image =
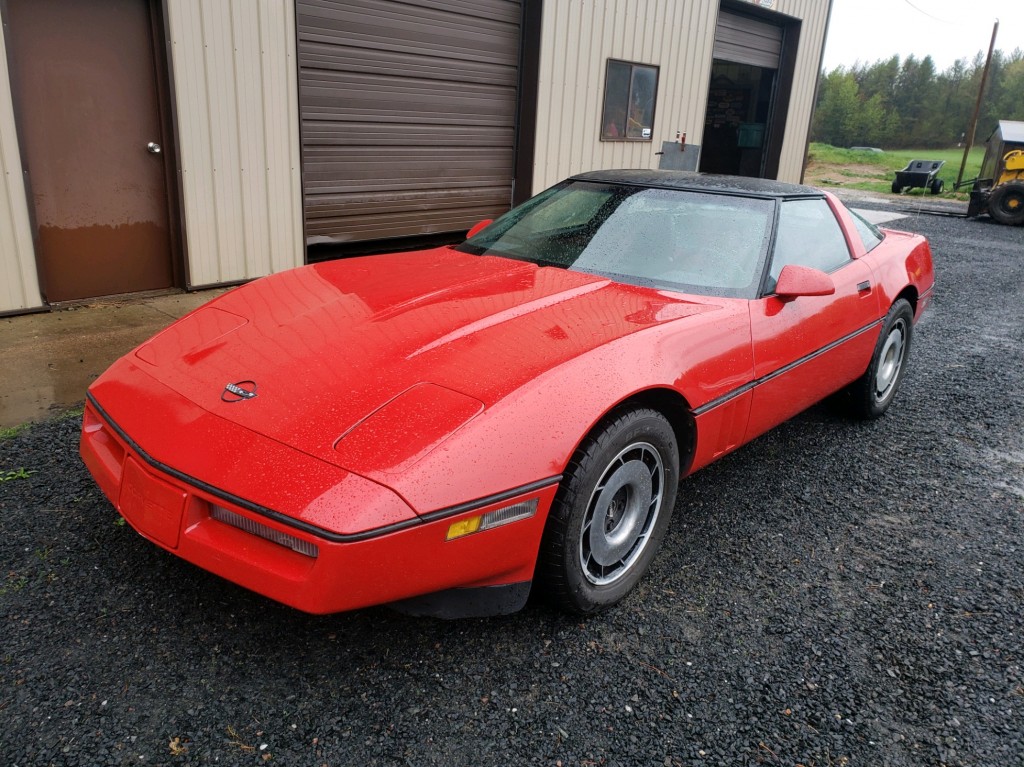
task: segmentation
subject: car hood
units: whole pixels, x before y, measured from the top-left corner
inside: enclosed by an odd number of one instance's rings
[[[550,369],[599,346],[646,328],[715,309],[715,301],[687,300],[677,294],[619,284],[602,277],[495,257],[468,255],[447,247],[434,250],[343,260],[299,268],[247,284],[189,315],[134,351],[137,364],[151,376],[209,412],[319,458],[362,474],[398,473],[507,394]]]

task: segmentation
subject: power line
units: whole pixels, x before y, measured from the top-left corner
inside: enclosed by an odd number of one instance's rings
[[[949,22],[944,18],[939,18],[938,16],[934,16],[926,10],[923,10],[917,6],[910,2],[910,0],[904,0],[902,1],[923,15],[927,16],[940,24],[956,25],[956,22]]]

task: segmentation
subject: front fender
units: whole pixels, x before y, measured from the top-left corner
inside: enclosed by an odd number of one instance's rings
[[[736,301],[696,319],[655,326],[617,340],[543,372],[488,407],[401,475],[389,477],[387,484],[398,492],[419,514],[561,475],[581,441],[608,412],[625,400],[653,389],[674,391],[693,409],[749,382],[753,374],[748,315],[745,301]]]

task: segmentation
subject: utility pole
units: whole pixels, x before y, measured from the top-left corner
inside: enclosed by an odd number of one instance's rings
[[[964,153],[957,179],[954,189],[959,189],[963,176],[969,152],[974,143],[977,125],[980,115],[980,111],[984,92],[993,56],[999,24],[998,18],[994,25],[988,56],[983,72],[975,108],[968,134],[968,138],[964,148]]]

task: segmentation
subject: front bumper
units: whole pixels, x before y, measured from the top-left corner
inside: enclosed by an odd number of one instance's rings
[[[197,480],[154,458],[104,412],[97,400],[90,396],[85,412],[79,453],[103,492],[124,518],[140,535],[189,562],[260,594],[308,613],[330,613],[402,600],[452,589],[471,589],[529,582],[532,578],[543,527],[557,487],[557,477],[475,501],[358,533],[338,532],[311,524],[305,509],[267,509],[205,481]],[[537,499],[537,512],[525,520],[447,541],[448,528],[455,522],[531,499]],[[355,489],[347,499],[344,493],[331,493],[326,519],[345,517],[345,503],[360,504],[366,493]],[[350,474],[353,489],[371,482]],[[282,476],[295,471],[294,465],[281,465]],[[290,460],[313,460],[297,452]]]

